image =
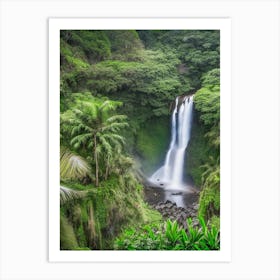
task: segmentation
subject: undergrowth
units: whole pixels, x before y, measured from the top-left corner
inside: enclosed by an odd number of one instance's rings
[[[142,226],[141,228],[135,228],[137,227],[127,229],[115,240],[114,249],[119,250],[219,250],[220,246],[220,234],[218,229],[213,225],[210,226],[206,224],[203,218],[199,219],[200,223],[200,227],[194,227],[190,218],[187,221],[188,229],[187,231],[180,227],[177,222],[168,220],[163,223],[156,223],[149,225]]]

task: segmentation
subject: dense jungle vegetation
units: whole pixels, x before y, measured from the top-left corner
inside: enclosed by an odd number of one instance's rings
[[[60,142],[61,146],[60,161],[61,196],[60,225],[61,240],[60,245],[62,250],[104,250],[108,249],[153,250],[161,249],[176,250],[219,250],[220,174],[219,156],[220,152],[220,70],[220,46],[219,31],[212,30],[64,30],[60,34]],[[163,161],[170,139],[170,116],[172,103],[178,95],[194,94],[194,115],[191,140],[186,152],[186,172],[193,180],[196,187],[200,190],[198,212],[201,228],[194,228],[189,220],[189,232],[182,231],[174,221],[164,221],[160,213],[152,209],[144,200],[142,178],[143,174],[150,175]]]

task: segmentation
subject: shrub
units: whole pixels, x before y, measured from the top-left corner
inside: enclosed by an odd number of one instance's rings
[[[176,221],[167,220],[165,223],[159,223],[143,226],[138,229],[134,228],[130,228],[124,231],[122,235],[115,240],[114,248],[117,250],[219,250],[220,246],[220,239],[219,230],[214,225],[210,226],[206,224],[203,218],[199,219],[200,223],[200,227],[194,227],[190,218],[187,221],[188,227],[187,231],[180,227]]]

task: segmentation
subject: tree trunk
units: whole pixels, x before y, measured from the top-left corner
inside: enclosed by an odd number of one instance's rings
[[[88,228],[88,235],[89,247],[91,248],[95,248],[96,246],[95,242],[96,236],[95,226],[94,213],[92,202],[90,202],[89,207],[89,211]]]
[[[99,170],[98,161],[97,148],[97,144],[96,133],[94,136],[94,151],[95,167],[95,181],[97,188],[99,185],[99,174],[98,176]]]
[[[110,156],[108,154],[106,166],[105,176],[105,180],[109,179],[108,178],[109,172],[109,160]]]

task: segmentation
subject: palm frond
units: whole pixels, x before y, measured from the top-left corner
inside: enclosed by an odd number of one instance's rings
[[[77,125],[72,128],[71,135],[72,136],[83,133],[90,133],[92,132],[92,128],[91,128],[88,126],[80,122],[78,123],[77,124]]]
[[[129,126],[128,123],[124,122],[117,123],[119,122],[107,123],[106,121],[106,123],[101,129],[102,132],[108,131],[117,132],[124,128],[128,127]]]
[[[112,146],[110,144],[106,139],[107,138],[103,136],[105,135],[99,135],[99,140],[101,144],[101,148],[105,150],[107,153],[111,154],[112,150]]]
[[[70,144],[76,148],[78,148],[82,146],[82,145],[86,145],[91,139],[92,136],[91,133],[87,133],[85,134],[81,134],[76,136],[71,139]]]
[[[60,204],[62,205],[66,203],[72,202],[79,199],[84,198],[87,194],[87,192],[85,191],[76,191],[66,187],[62,186],[60,186]]]
[[[117,122],[121,122],[119,121],[123,122],[127,120],[127,116],[125,115],[115,115],[110,117],[105,121],[109,124],[110,123]]]
[[[111,142],[115,143],[119,142],[118,143],[124,144],[125,142],[125,138],[122,136],[118,134],[112,133],[105,133],[103,134],[99,134],[104,138]]]
[[[106,102],[102,102],[104,103],[99,107],[100,111],[106,112],[106,111],[110,110],[114,110],[116,107],[116,105],[112,102],[108,100],[104,101]]]
[[[77,179],[81,179],[85,177],[90,174],[90,170],[91,170],[89,165],[85,159],[71,152],[66,150],[67,151],[63,150],[61,154],[60,159],[60,178],[65,180],[66,179],[71,179],[69,180]]]

